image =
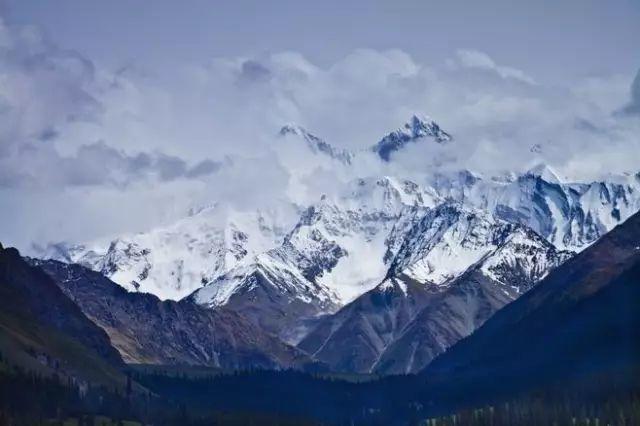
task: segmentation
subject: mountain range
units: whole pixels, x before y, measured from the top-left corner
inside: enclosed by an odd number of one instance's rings
[[[294,424],[317,421],[326,424],[411,424],[416,421],[448,421],[465,424],[507,423],[542,424],[558,422],[634,424],[639,417],[633,401],[637,401],[640,317],[636,311],[640,274],[640,213],[636,213],[587,248],[563,262],[522,295],[492,315],[470,335],[458,341],[415,374],[352,382],[323,374],[307,375],[286,370],[190,377],[182,366],[178,377],[167,373],[132,373],[115,350],[123,352],[122,342],[140,339],[141,348],[152,348],[146,356],[170,358],[187,347],[179,338],[193,338],[187,332],[200,322],[204,328],[209,310],[186,302],[161,301],[153,296],[127,291],[95,272],[78,265],[24,258],[14,248],[0,249],[0,321],[0,346],[3,384],[8,382],[15,389],[29,386],[36,392],[55,389],[62,394],[49,394],[43,401],[56,401],[58,411],[91,410],[91,395],[98,392],[99,412],[121,417],[122,413],[164,424],[187,424],[188,418],[173,414],[188,411],[196,416],[211,415],[217,411],[245,413],[245,422],[271,423],[287,418]],[[404,313],[425,302],[424,293],[406,278],[393,276],[358,301],[365,311],[368,303],[382,310],[397,307],[395,300],[405,300]],[[218,331],[210,341],[205,336],[202,344],[215,345],[222,367],[239,367],[243,361],[273,368],[273,359],[260,354],[250,343],[251,332],[237,328],[229,334],[245,344],[239,347],[228,346],[224,331]],[[457,279],[455,288],[431,308],[444,313],[464,299],[470,301],[497,284],[473,282],[485,265],[480,263]],[[309,361],[291,349],[282,353],[280,360]],[[207,348],[191,347],[190,355],[203,356]],[[269,348],[269,343],[256,336],[258,348]],[[45,382],[35,374],[51,374],[54,379]],[[4,394],[5,401],[20,400],[19,395]],[[46,406],[36,408],[38,413],[56,413]],[[20,371],[32,372],[24,383]],[[455,299],[473,287],[477,292]],[[402,292],[404,299],[384,296]],[[229,321],[223,315],[211,322]],[[69,381],[62,387],[59,377]],[[198,328],[198,334],[210,331]],[[149,357],[142,362],[155,363]]]
[[[76,301],[86,315],[108,333],[123,358],[129,362],[201,364],[226,368],[266,367],[273,368],[327,368],[336,372],[391,374],[419,372],[445,350],[472,333],[504,306],[530,292],[542,279],[640,209],[640,174],[617,176],[594,182],[568,182],[547,166],[540,165],[528,170],[500,176],[484,176],[467,170],[435,173],[419,181],[396,175],[353,177],[333,193],[320,196],[308,207],[286,202],[271,210],[239,211],[221,202],[194,210],[176,223],[137,234],[121,236],[105,244],[53,244],[39,250],[33,262],[52,275],[70,299]],[[284,126],[279,135],[300,142],[313,156],[349,170],[361,156],[374,155],[384,163],[393,163],[394,155],[412,143],[451,144],[456,140],[433,120],[415,115],[404,125],[384,136],[368,150],[353,152],[338,149],[298,125]]]

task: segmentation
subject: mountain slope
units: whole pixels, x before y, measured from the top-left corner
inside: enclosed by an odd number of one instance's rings
[[[374,365],[370,366],[372,371],[382,374],[402,374],[418,372],[437,356],[462,338],[470,334],[494,313],[517,297],[517,293],[510,289],[505,289],[476,271],[464,275],[457,280],[445,291],[437,294],[429,300],[422,309],[402,331],[398,337],[385,348]]]
[[[438,355],[461,339],[469,335],[501,308],[527,292],[549,273],[571,257],[572,253],[559,251],[530,229],[515,225],[503,224],[496,233],[495,248],[478,262],[468,268],[435,297],[430,300],[409,325],[403,330],[402,335],[388,347],[374,366],[373,370],[380,373],[395,374],[416,372],[424,368]]]
[[[514,391],[525,390],[553,382],[584,376],[610,374],[617,372],[640,372],[640,314],[637,308],[640,297],[640,213],[637,213],[584,251],[555,270],[534,289],[498,312],[473,334],[460,342],[434,361],[423,373],[436,386],[453,389],[464,389],[471,395],[486,392],[485,396],[490,397]]]
[[[68,298],[62,292],[48,275],[39,268],[28,265],[14,248],[3,249],[0,244],[0,350],[4,362],[47,376],[56,374],[69,380],[78,385],[89,383],[123,387],[127,378],[121,371],[124,365],[118,353],[112,346],[107,334],[87,318],[77,306]]]
[[[110,242],[107,246],[101,245],[82,247],[54,245],[42,250],[38,257],[80,264],[100,272],[128,290],[153,293],[162,299],[179,299],[229,270],[241,261],[280,244],[288,226],[286,217],[290,206],[281,206],[283,210],[240,212],[223,205],[215,205],[200,209],[171,225],[132,235],[124,235]]]
[[[433,196],[410,181],[400,181],[390,178],[356,180],[341,194],[333,198],[325,197],[302,213],[298,222],[280,246],[254,257],[251,262],[245,262],[195,292],[190,298],[200,304],[211,307],[227,306],[238,311],[269,332],[277,333],[289,341],[295,342],[307,330],[303,320],[335,311],[379,283],[386,274],[393,251],[386,242],[399,217],[434,204]]]
[[[70,265],[55,261],[42,261],[32,260],[56,280],[61,289],[76,302],[87,316],[109,334],[113,343],[128,363],[138,363],[192,365],[203,365],[228,369],[271,368],[299,368],[309,360],[297,350],[284,344],[274,337],[256,329],[253,325],[237,314],[228,310],[208,310],[188,301],[161,301],[153,295],[126,291],[100,274],[78,265]]]
[[[413,221],[413,229],[403,232],[405,239],[390,266],[388,278],[373,290],[361,296],[332,316],[324,317],[312,332],[298,345],[313,356],[340,371],[376,372],[385,374],[416,372],[452,344],[469,334],[497,310],[533,286],[552,269],[568,258],[571,254],[557,251],[554,247],[532,231],[520,226],[506,223],[476,212],[467,212],[454,205],[442,205],[425,213],[421,220]],[[437,259],[447,259],[446,263]]]
[[[354,154],[348,151],[337,148],[328,143],[311,133],[301,126],[293,124],[283,126],[278,133],[282,137],[298,137],[303,139],[311,152],[315,154],[319,154],[327,156],[332,159],[336,160],[347,165],[351,164],[354,157]]]
[[[391,278],[382,284],[362,295],[333,315],[321,319],[316,327],[299,343],[298,347],[329,366],[334,371],[368,373],[387,347],[398,338],[400,333],[412,320],[433,295],[421,283],[407,282]]]
[[[561,250],[581,251],[611,229],[625,220],[640,209],[640,174],[616,176],[611,176],[605,180],[590,182],[563,182],[552,169],[544,165],[540,165],[521,174],[485,179],[480,176],[469,174],[438,175],[431,183],[438,194],[443,198],[452,198],[468,207],[492,213],[497,217],[512,223],[519,223],[532,229]]]

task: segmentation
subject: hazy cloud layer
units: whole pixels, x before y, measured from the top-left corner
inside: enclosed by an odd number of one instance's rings
[[[132,155],[108,145],[110,141],[96,138],[99,134],[74,137],[75,129],[101,127],[103,118],[110,113],[108,92],[114,90],[107,79],[98,75],[92,63],[75,52],[64,50],[47,41],[35,28],[10,28],[0,21],[0,187],[50,187],[61,188],[79,185],[107,185],[124,186],[135,180],[148,179],[163,181],[181,178],[198,178],[216,171],[218,166],[210,160],[201,160],[193,165],[178,157],[157,152],[152,143],[145,144],[149,152],[139,150]]]
[[[529,84],[535,84],[534,80],[524,72],[518,69],[505,66],[500,66],[490,57],[484,53],[476,50],[460,49],[456,54],[458,63],[465,67],[497,73],[501,77],[507,79],[511,78]]]
[[[625,114],[634,115],[640,115],[640,70],[639,70],[633,82],[631,89],[630,97],[630,101],[628,105],[624,107],[621,111]]]
[[[219,170],[220,164],[206,159],[190,167],[184,160],[177,157],[160,154],[141,153],[131,156],[100,142],[80,146],[73,156],[61,156],[53,146],[29,144],[21,145],[12,155],[0,159],[0,187],[19,187],[25,190],[38,187],[62,188],[70,186],[107,186],[124,187],[138,180],[158,181],[162,182],[182,178],[199,178]]]
[[[58,47],[33,28],[11,28],[0,22],[0,206],[2,210],[0,237],[19,245],[65,239],[86,240],[115,233],[141,230],[183,215],[192,206],[221,200],[239,209],[251,209],[282,201],[306,204],[355,177],[394,174],[419,179],[438,170],[464,168],[490,174],[529,167],[544,160],[571,178],[593,179],[610,172],[637,171],[640,148],[640,76],[623,75],[601,76],[568,82],[565,87],[545,87],[525,71],[495,61],[485,53],[470,49],[454,51],[448,60],[419,63],[402,50],[357,50],[328,66],[318,66],[297,52],[282,52],[259,57],[203,58],[201,64],[179,63],[173,69],[149,70],[135,64],[116,70],[97,69],[88,58]],[[394,156],[392,163],[384,164],[371,155],[361,154],[351,167],[340,166],[312,154],[297,140],[283,141],[275,135],[284,123],[298,123],[338,147],[360,153],[417,112],[431,115],[455,140],[450,145],[417,144]],[[49,214],[34,214],[49,206]]]

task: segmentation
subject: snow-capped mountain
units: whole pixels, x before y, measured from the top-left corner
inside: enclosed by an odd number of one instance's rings
[[[301,351],[286,345],[281,340],[254,327],[252,323],[231,311],[206,309],[186,300],[178,301],[161,301],[154,295],[127,291],[99,273],[76,264],[71,265],[51,260],[46,261],[27,259],[30,264],[41,269],[49,275],[66,296],[74,302],[89,319],[104,330],[124,361],[128,363],[157,364],[203,365],[228,369],[269,368],[303,368],[310,360]]]
[[[246,311],[247,315],[255,317],[256,303],[245,306],[245,299],[255,300],[265,294],[265,300],[259,309],[269,309],[269,325],[259,318],[254,319],[269,331],[276,333],[286,324],[287,339],[295,340],[297,332],[290,335],[292,323],[321,314],[332,312],[378,284],[387,275],[389,256],[386,241],[395,224],[402,215],[417,208],[425,209],[436,204],[437,198],[414,183],[385,177],[381,179],[359,179],[351,183],[343,193],[334,198],[325,197],[302,213],[298,222],[279,247],[269,250],[238,266],[194,293],[192,297],[196,302],[212,307],[231,305]]]
[[[80,264],[102,273],[128,290],[152,293],[163,299],[180,299],[232,268],[246,257],[251,257],[278,245],[286,234],[288,212],[279,210],[241,212],[222,205],[215,205],[194,211],[188,216],[169,226],[158,228],[143,233],[122,236],[102,246],[51,246],[39,257]]]
[[[528,228],[493,218],[490,214],[466,211],[457,206],[445,203],[429,211],[409,230],[402,246],[391,263],[388,276],[382,283],[332,315],[326,317],[300,342],[299,347],[336,370],[343,371],[394,373],[414,372],[424,367],[431,359],[458,340],[469,334],[494,312],[529,289],[549,272],[570,257],[571,253],[558,251],[552,245]],[[436,319],[442,313],[442,321]]]
[[[425,116],[413,115],[410,120],[398,129],[386,135],[375,145],[370,149],[375,153],[384,161],[390,161],[392,154],[410,143],[414,143],[423,140],[431,140],[437,143],[445,143],[452,140],[451,135],[442,130],[438,124],[430,118]]]
[[[457,173],[436,174],[428,181],[418,183],[391,177],[350,180],[337,197],[326,197],[305,210],[296,219],[296,213],[251,212],[235,211],[219,206],[204,209],[171,225],[139,234],[119,237],[107,244],[78,246],[59,244],[40,250],[39,257],[79,263],[101,272],[126,288],[151,292],[163,298],[179,299],[208,283],[218,282],[221,291],[206,290],[215,294],[202,302],[217,307],[237,285],[233,283],[262,261],[264,270],[288,270],[291,276],[299,276],[324,288],[329,298],[340,307],[371,288],[385,276],[388,262],[404,242],[406,232],[422,219],[422,210],[449,200],[473,211],[490,212],[495,218],[527,226],[561,250],[580,251],[640,208],[640,175],[616,177],[605,181],[585,183],[566,182],[547,166],[540,166],[523,173],[496,177],[486,177],[464,170]],[[468,252],[454,247],[463,240],[451,242],[452,247],[440,253],[434,251],[421,263],[414,264],[408,274],[438,282],[444,282],[463,272],[467,261],[460,262],[458,257],[463,255],[478,260],[484,251]],[[432,120],[413,116],[405,126],[385,136],[376,146],[388,154],[408,144],[424,138],[441,143],[453,140]],[[282,127],[280,135],[306,141],[301,145],[320,160],[338,161],[341,166],[348,167],[355,154],[339,150],[298,126],[290,125]]]
[[[309,280],[328,288],[332,298],[342,305],[377,283],[386,272],[379,251],[388,251],[384,244],[388,229],[398,217],[400,208],[417,205],[424,207],[434,205],[438,197],[432,189],[404,180],[387,177],[358,179],[348,184],[336,200],[323,199],[304,213],[323,218],[325,229],[310,230],[302,225],[292,232],[296,214],[277,212],[235,211],[219,204],[195,212],[171,225],[132,235],[123,235],[107,243],[102,242],[83,245],[55,244],[35,250],[37,257],[81,264],[104,274],[127,289],[153,293],[163,299],[179,299],[210,282],[225,283],[212,299],[213,305],[234,286],[225,277],[234,277],[234,282],[261,259],[265,270],[300,269],[301,265],[291,264],[306,258],[309,264],[320,258],[309,253],[314,247],[321,252],[318,244],[303,245],[324,233],[339,240],[336,256],[347,257],[349,261],[335,262],[336,270],[329,275],[327,265],[320,268],[323,272]],[[292,138],[293,145],[305,148],[319,164],[330,167],[333,161],[347,168],[355,157],[353,153],[338,149],[297,125],[286,125],[278,133],[283,139]],[[445,132],[440,135],[437,124],[414,117],[405,128],[413,140],[435,134],[439,139],[446,138]],[[304,176],[308,169],[306,163],[296,164],[298,157],[282,159],[296,177]],[[290,232],[289,242],[276,253],[267,253],[270,249],[278,247]],[[306,266],[304,276],[308,277],[312,266]],[[392,133],[403,139],[399,131]],[[271,261],[272,257],[287,261]],[[239,270],[231,271],[237,265]]]
[[[621,176],[612,176],[607,180],[592,182],[566,182],[548,166],[540,165],[524,173],[486,179],[468,172],[463,172],[450,176],[437,176],[431,184],[442,198],[453,198],[463,204],[479,210],[491,212],[497,217],[513,223],[520,223],[529,227],[560,249],[566,250],[579,251],[585,248],[618,224],[640,209],[640,174]]]
[[[126,288],[151,292],[163,298],[179,299],[208,283],[218,283],[221,291],[206,290],[215,293],[209,299],[202,297],[202,302],[217,307],[226,297],[252,266],[264,263],[263,270],[288,270],[290,276],[299,276],[325,289],[329,299],[340,307],[371,288],[385,276],[388,262],[404,242],[406,234],[422,216],[423,210],[449,200],[473,211],[486,212],[507,222],[523,224],[542,236],[559,249],[579,251],[640,208],[640,175],[623,176],[600,182],[582,183],[566,182],[547,166],[540,166],[523,173],[496,177],[486,177],[464,170],[457,173],[437,174],[429,181],[418,183],[392,177],[357,179],[347,184],[338,197],[327,197],[303,211],[302,216],[257,212],[232,211],[221,206],[208,207],[171,225],[135,235],[123,236],[103,245],[70,246],[64,244],[52,245],[39,252],[39,257],[79,263],[101,272]],[[441,283],[459,274],[469,262],[459,262],[458,257],[464,255],[476,260],[485,252],[467,252],[454,246],[442,252],[433,251],[423,264],[415,263],[409,273]],[[376,146],[388,153],[423,138],[442,143],[453,139],[432,120],[413,116],[405,126],[385,136]],[[290,125],[281,128],[280,135],[304,140],[302,146],[321,160],[337,161],[346,168],[355,155],[339,150],[298,126]]]
[[[447,286],[473,265],[482,265],[482,272],[497,282],[510,286],[519,292],[525,291],[557,264],[557,249],[528,227],[498,219],[489,213],[476,210],[469,210],[450,202],[444,203],[429,211],[405,233],[404,241],[390,267],[389,276],[405,277],[411,280],[437,287]]]
[[[361,178],[362,166],[373,159],[386,171],[393,153],[412,143],[454,143],[452,137],[431,120],[415,116],[403,127],[387,135],[370,150],[353,153],[336,148],[296,125],[282,127],[278,141],[286,150],[279,158],[290,174],[289,189],[314,176],[315,171],[336,173],[336,189],[301,206],[291,203],[273,210],[243,211],[220,204],[197,210],[173,224],[133,235],[121,236],[108,243],[74,246],[62,243],[41,250],[39,257],[81,264],[99,272],[129,290],[152,293],[163,299],[185,299],[215,311],[223,310],[290,344],[295,344],[320,361],[339,371],[397,373],[417,371],[456,341],[471,333],[498,309],[523,294],[575,252],[579,252],[640,209],[640,174],[612,177],[596,182],[571,182],[545,165],[499,176],[484,176],[467,170],[429,174],[417,181],[371,173]]]
[[[495,248],[430,298],[411,322],[398,332],[399,337],[388,345],[372,367],[371,371],[387,374],[400,374],[420,371],[437,356],[458,341],[472,333],[497,311],[535,286],[553,270],[573,256],[572,252],[560,251],[532,230],[520,225],[500,224],[498,219],[497,224],[500,231],[496,232]]]

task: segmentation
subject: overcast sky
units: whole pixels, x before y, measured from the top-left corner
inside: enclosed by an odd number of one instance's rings
[[[544,83],[563,83],[568,79],[600,74],[627,73],[640,66],[637,43],[640,38],[640,3],[636,0],[528,0],[439,1],[419,0],[327,0],[323,1],[261,0],[214,1],[208,0],[108,0],[9,0],[8,16],[15,22],[40,25],[63,46],[75,49],[101,63],[114,66],[135,62],[152,66],[173,67],[177,62],[190,61],[198,62],[207,57],[226,56],[258,57],[286,49],[301,52],[311,61],[320,65],[330,65],[357,48],[402,49],[417,61],[431,64],[444,61],[457,48],[471,48],[485,52],[498,62],[526,70]]]
[[[416,113],[428,114],[455,138],[448,167],[463,167],[486,173],[500,172],[495,165],[520,170],[535,161],[546,161],[573,179],[595,179],[607,173],[637,172],[640,128],[640,2],[633,0],[501,1],[279,1],[7,0],[1,2],[0,45],[0,241],[28,250],[32,243],[66,240],[77,242],[142,230],[177,218],[191,206],[223,200],[241,209],[260,207],[280,199],[309,202],[335,183],[340,174],[317,167],[274,136],[282,124],[298,122],[340,148],[363,150]],[[357,174],[406,172],[410,177],[431,168],[432,152],[412,152],[397,158],[396,171],[374,163],[359,164]],[[533,145],[541,146],[541,153],[531,154]]]

